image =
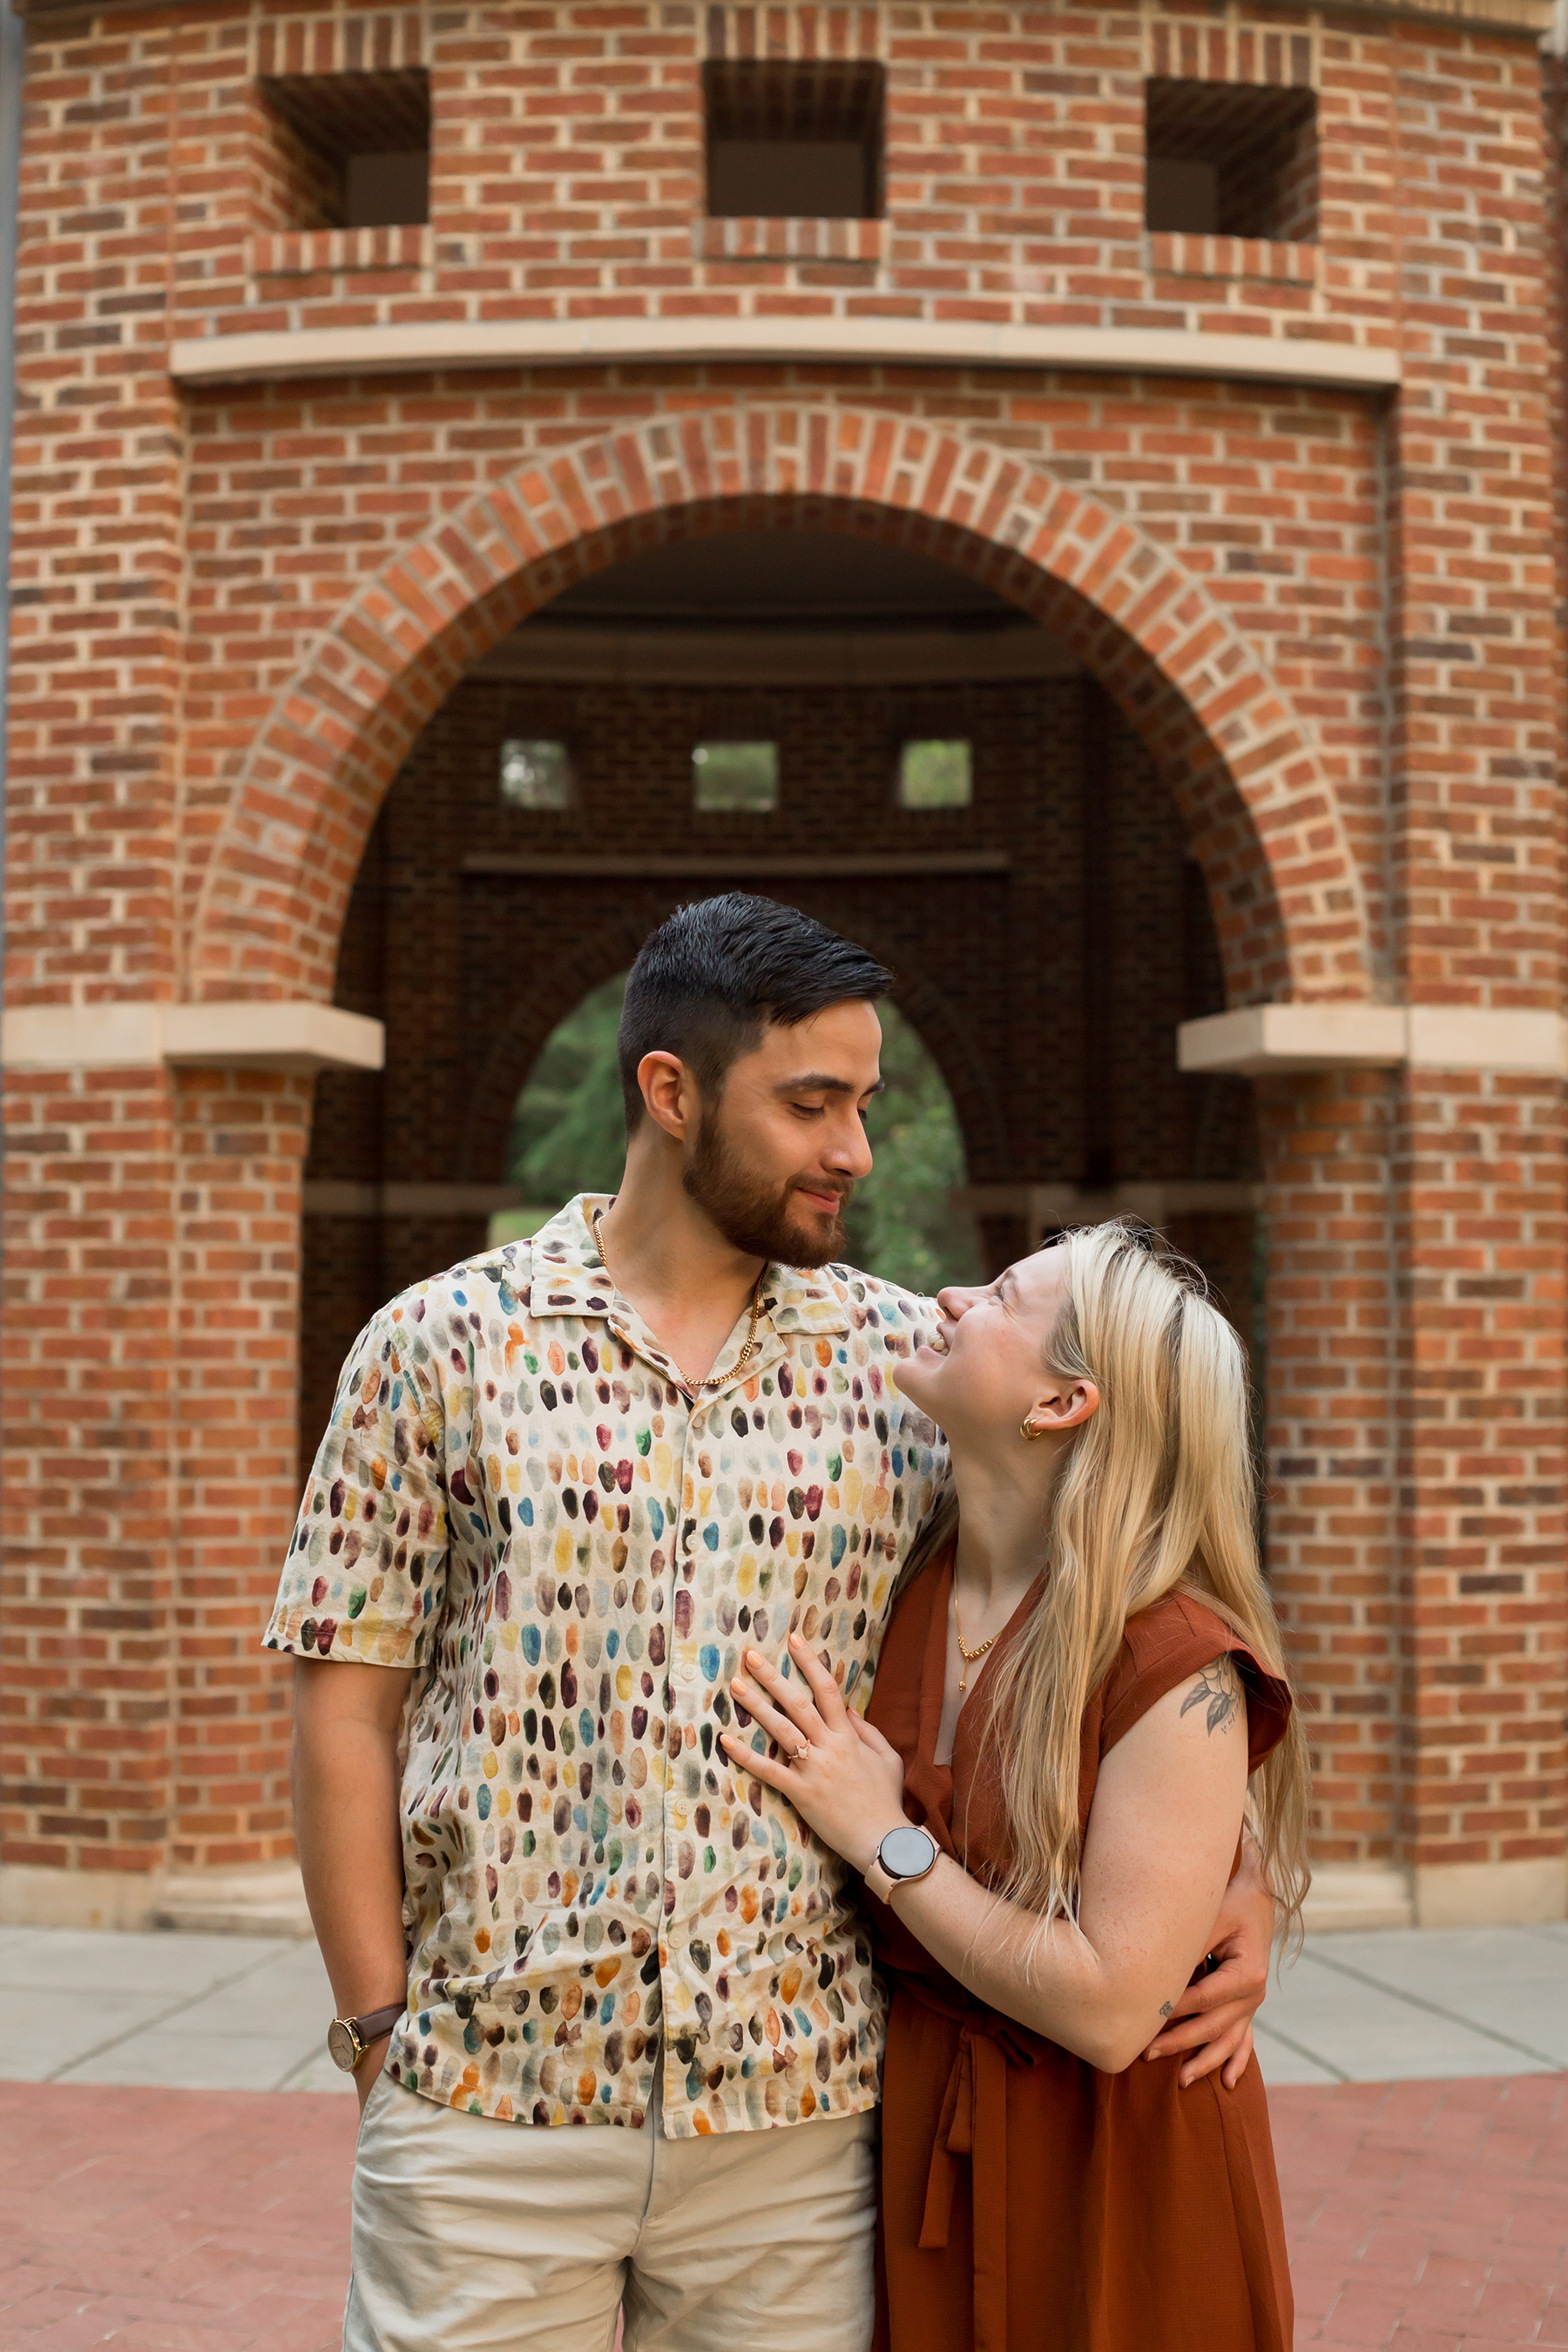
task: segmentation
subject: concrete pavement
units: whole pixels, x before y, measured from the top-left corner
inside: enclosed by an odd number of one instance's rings
[[[1266,2077],[1270,2084],[1373,2083],[1507,2076],[1568,2070],[1568,1922],[1527,1927],[1413,1929],[1323,1934],[1309,1939],[1300,1958],[1271,1988],[1255,2033]]]
[[[353,2085],[330,2063],[323,2042],[334,2003],[315,1942],[264,1937],[7,1927],[0,1928],[0,1995],[17,2029],[0,2047],[0,2079],[208,2090],[315,2090],[352,2095]]]
[[[0,2079],[181,2088],[348,2092],[323,2047],[333,2003],[314,1943],[271,1938],[0,1927],[0,1990],[11,2023],[0,2044]],[[1321,2084],[1510,2076],[1568,2070],[1568,1923],[1540,1927],[1331,1933],[1315,1937],[1271,1990],[1258,2029],[1258,2050],[1269,2084]]]

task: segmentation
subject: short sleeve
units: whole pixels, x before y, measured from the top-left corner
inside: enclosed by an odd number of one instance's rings
[[[307,1484],[265,1638],[267,1647],[304,1655],[408,1668],[422,1664],[443,1604],[448,1574],[448,1513],[443,1464],[442,1407],[437,1394],[406,1365],[398,1344],[399,1310],[395,1303],[367,1324],[344,1363],[329,1423]]]
[[[1129,1622],[1125,1642],[1105,1685],[1099,1749],[1102,1757],[1166,1694],[1223,1654],[1231,1657],[1247,1688],[1249,1772],[1256,1769],[1284,1737],[1293,1700],[1287,1683],[1271,1674],[1222,1619],[1185,1595],[1174,1596]]]

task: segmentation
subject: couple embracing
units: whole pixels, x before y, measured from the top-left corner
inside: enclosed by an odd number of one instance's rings
[[[1274,1940],[1303,1894],[1304,1762],[1275,1622],[1259,1570],[1242,1351],[1202,1288],[1119,1223],[1072,1233],[980,1287],[925,1300],[839,1264],[847,1195],[871,1164],[863,1118],[879,1085],[877,961],[789,908],[732,895],[683,909],[648,940],[629,974],[618,1042],[629,1140],[620,1192],[573,1201],[539,1233],[406,1290],[355,1341],[303,1501],[267,1640],[297,1657],[294,1793],[304,1884],[339,2010],[328,2041],[361,2092],[346,2352],[608,2352],[621,2314],[628,2352],[1289,2352],[1291,2303],[1265,2096],[1249,2039]]]

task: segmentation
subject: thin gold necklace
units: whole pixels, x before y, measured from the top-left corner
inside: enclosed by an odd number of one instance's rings
[[[961,1693],[966,1688],[968,1666],[984,1657],[999,1636],[995,1633],[973,1649],[964,1643],[959,1609],[957,1571],[955,1564],[952,1583],[952,1595],[955,1633],[963,1664],[959,1686]]]
[[[760,1351],[756,1337],[760,1315],[761,1291],[765,1265],[760,1271],[752,1292],[748,1336],[731,1372],[694,1382],[682,1379],[679,1384],[689,1394],[694,1390],[707,1391],[723,1388],[736,1378]],[[592,1233],[605,1272],[617,1294],[625,1297],[608,1260],[602,1231],[602,1219],[606,1212],[595,1209],[592,1213]]]

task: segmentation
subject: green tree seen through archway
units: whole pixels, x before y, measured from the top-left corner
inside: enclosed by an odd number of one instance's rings
[[[858,1188],[847,1217],[850,1260],[916,1291],[930,1293],[945,1283],[980,1280],[981,1257],[974,1219],[949,1203],[965,1176],[963,1140],[952,1102],[940,1071],[914,1029],[889,1002],[877,1006],[884,1032],[882,1067],[887,1089],[872,1107],[868,1123],[876,1161],[871,1174]],[[509,1149],[508,1181],[521,1189],[526,1208],[494,1220],[492,1239],[515,1238],[530,1233],[578,1191],[612,1192],[619,1179],[624,1158],[624,1123],[615,1048],[624,975],[595,990],[554,1029],[517,1100]]]

